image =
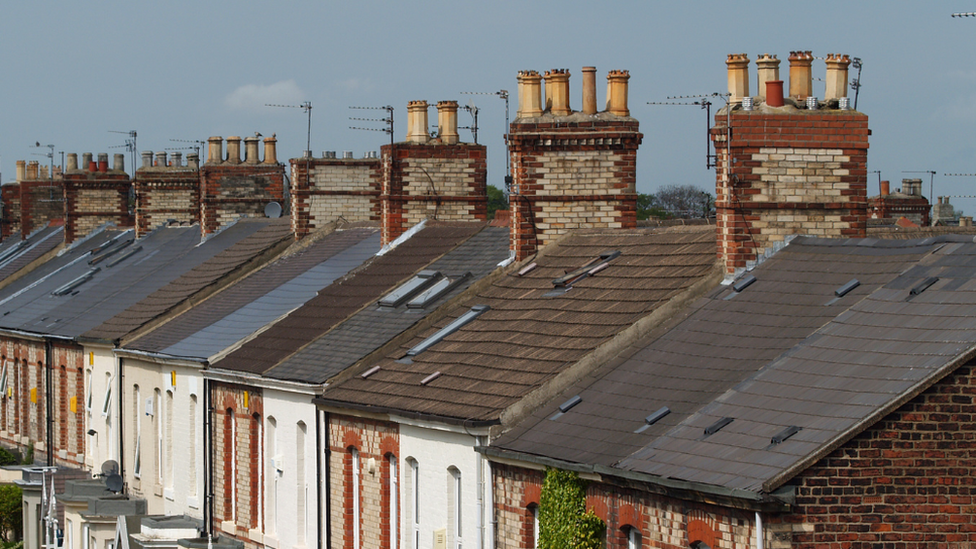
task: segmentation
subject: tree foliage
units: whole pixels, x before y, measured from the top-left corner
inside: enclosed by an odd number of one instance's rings
[[[711,216],[714,205],[714,197],[709,193],[693,185],[668,185],[661,188],[654,196],[654,205],[664,211],[669,218],[680,218],[687,219]]]
[[[652,217],[660,219],[667,219],[667,212],[655,205],[656,196],[652,194],[641,194],[638,194],[636,211],[637,211],[637,220],[646,220]]]
[[[495,211],[500,210],[508,209],[508,202],[507,198],[502,190],[490,184],[487,188],[487,195],[488,199],[487,206],[487,216],[489,220],[494,218]]]
[[[5,542],[20,540],[23,536],[22,512],[22,490],[18,486],[11,484],[0,485],[0,538]]]
[[[548,468],[541,492],[539,510],[539,549],[599,549],[603,547],[605,536],[605,523],[592,512],[585,509],[585,491],[586,483],[574,472]]]

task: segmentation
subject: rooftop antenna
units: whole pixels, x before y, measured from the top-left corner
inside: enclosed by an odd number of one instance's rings
[[[44,153],[31,153],[34,155],[46,157],[50,159],[49,186],[49,197],[48,201],[56,201],[54,194],[54,170],[53,172],[54,164],[54,156],[55,146],[52,144],[43,145],[39,142],[35,142],[35,145],[31,148],[48,148],[50,152]]]
[[[119,133],[128,135],[124,145],[113,147],[110,148],[124,148],[129,152],[131,156],[130,160],[133,173],[135,173],[137,146],[137,130],[123,131],[119,131],[109,130],[109,133]]]
[[[646,102],[649,105],[664,105],[697,106],[706,111],[706,169],[710,169],[717,166],[717,155],[711,153],[712,144],[709,138],[710,122],[711,120],[710,109],[712,102],[709,98],[722,98],[725,102],[727,107],[731,93],[715,93],[704,95],[678,96],[670,96],[666,98],[670,100],[677,99],[698,99],[694,101],[687,101]],[[726,139],[727,145],[730,140],[731,124],[731,109],[727,109],[727,132]]]
[[[312,153],[310,145],[311,117],[312,106],[310,101],[305,101],[298,106],[292,105],[266,104],[266,106],[282,108],[301,108],[307,115],[307,139],[306,148],[303,155],[305,159],[306,188],[310,188],[310,164]]]
[[[930,198],[929,196],[930,203],[934,198],[934,176],[936,175],[936,171],[929,170],[927,171],[903,171],[900,173],[926,174],[930,174]]]
[[[384,110],[388,113],[386,117],[377,119],[350,117],[348,120],[376,122],[382,122],[386,124],[387,128],[373,128],[357,127],[349,126],[350,129],[369,131],[380,131],[389,134],[390,138],[390,144],[393,145],[394,141],[394,116],[393,118],[394,107],[388,105],[379,107],[368,107],[350,106],[349,109],[362,110]]]
[[[508,133],[510,129],[509,92],[506,90],[500,90],[496,92],[461,92],[461,94],[470,95],[493,95],[505,100],[505,131],[504,136],[506,144],[506,170],[504,179],[505,185],[505,191],[507,195],[510,190],[512,179],[510,165],[510,155],[508,152]],[[475,143],[477,143],[477,138],[475,134]],[[474,125],[477,125],[476,120]]]
[[[872,170],[867,173],[877,173],[878,175],[879,189],[879,197],[881,193],[881,171],[879,170]]]
[[[861,86],[861,78],[862,60],[858,57],[854,57],[852,61],[852,65],[857,71],[857,76],[853,79],[851,81],[849,85],[855,91],[855,95],[853,108],[856,112],[859,93]]]
[[[468,105],[460,107],[466,111],[473,117],[472,125],[459,127],[459,129],[470,129],[472,132],[474,144],[478,143],[477,137],[478,129],[478,118],[479,108],[473,104],[473,100],[469,100]]]
[[[951,14],[951,17],[955,18],[958,17],[962,18],[963,17],[976,17],[976,12],[959,12]]]
[[[206,141],[198,140],[168,139],[172,142],[187,143],[191,143],[194,145],[183,146],[185,147],[178,147],[166,148],[163,150],[181,150],[190,149],[194,150],[199,158],[200,156],[202,147],[207,143]]]

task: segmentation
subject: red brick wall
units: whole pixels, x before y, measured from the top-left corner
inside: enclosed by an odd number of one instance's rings
[[[613,485],[592,482],[587,486],[586,507],[606,522],[606,549],[627,549],[629,528],[640,528],[643,547],[686,549],[695,541],[703,542],[713,549],[729,549],[754,546],[754,515],[750,512],[684,501]],[[544,472],[495,463],[492,465],[495,508],[497,517],[496,534],[499,549],[531,549],[533,540],[533,518],[529,506],[539,502]]]
[[[817,547],[831,549],[889,547],[904,549],[939,547],[945,548],[970,547],[976,545],[976,465],[973,455],[976,444],[976,432],[973,422],[976,417],[974,364],[970,362],[808,469],[791,483],[797,485],[796,513],[779,519],[771,518],[767,523],[783,540],[800,549]]]
[[[134,227],[134,218],[129,211],[129,196],[131,185],[128,175],[123,172],[91,172],[78,170],[64,175],[65,211],[65,242],[70,243],[85,236],[98,227],[106,223],[113,223],[119,227]]]
[[[235,521],[234,531],[221,530],[225,534],[244,542],[247,548],[260,547],[249,540],[249,530],[261,527],[263,523],[263,507],[264,495],[261,480],[262,471],[264,422],[262,393],[258,388],[213,382],[211,386],[215,428],[213,432],[215,517],[217,521]],[[236,455],[236,476],[231,463],[231,454]],[[233,496],[236,483],[236,498]]]
[[[19,197],[20,218],[22,236],[26,237],[32,232],[47,226],[52,220],[59,220],[64,218],[64,200],[63,187],[61,181],[38,180],[34,181],[21,181]]]
[[[389,501],[391,488],[389,483],[390,473],[389,456],[397,456],[401,475],[403,465],[399,460],[399,433],[397,424],[332,414],[329,419],[329,441],[330,451],[329,466],[332,491],[330,498],[332,533],[332,549],[352,549],[354,523],[351,481],[353,476],[351,448],[355,448],[359,452],[360,536],[361,546],[388,549],[391,531]],[[375,460],[375,473],[368,470],[369,459]],[[397,516],[402,518],[402,510],[398,509]]]
[[[151,167],[138,169],[134,183],[135,193],[135,221],[137,238],[142,237],[153,229],[171,219],[184,223],[200,223],[200,170],[184,167]]]
[[[301,237],[341,217],[350,222],[380,220],[380,202],[382,171],[380,160],[375,158],[354,159],[316,158],[310,159],[296,158],[290,160],[292,172],[291,183],[291,205],[293,229],[297,236]],[[306,165],[311,173],[307,175]]]
[[[380,196],[382,223],[382,243],[386,244],[394,240],[411,227],[424,219],[448,221],[487,221],[487,179],[486,146],[463,143],[457,145],[399,143],[382,146],[383,177],[382,192]]]
[[[205,233],[211,233],[228,224],[242,217],[264,216],[265,205],[273,201],[284,205],[284,166],[280,164],[227,164],[205,165],[201,170],[201,224]]]
[[[642,138],[637,121],[629,118],[580,122],[561,121],[524,123],[517,120],[512,123],[509,139],[513,178],[510,206],[512,213],[512,248],[518,260],[527,257],[559,235],[576,228],[636,228],[636,154]]]
[[[929,214],[931,210],[928,200],[922,197],[911,197],[883,196],[872,197],[868,203],[868,209],[871,218],[880,219],[896,219],[904,217],[921,226],[930,226],[930,218]]]
[[[789,113],[735,111],[731,118],[731,144],[727,144],[727,118],[725,113],[717,113],[711,134],[716,150],[716,202],[718,253],[730,274],[742,269],[778,246],[791,234],[804,234],[826,237],[864,237],[866,233],[867,207],[867,178],[868,116],[853,111],[823,110],[795,110]]]
[[[47,427],[45,349],[43,342],[0,337],[0,354],[8,369],[8,386],[11,390],[0,397],[0,442],[24,450],[33,442],[37,459],[42,462],[46,456]],[[52,346],[53,376],[54,445],[53,450],[56,464],[74,467],[83,467],[85,451],[83,349],[69,343],[57,342]],[[71,411],[72,398],[76,399],[75,412]],[[35,399],[31,398],[31,389],[35,389]]]

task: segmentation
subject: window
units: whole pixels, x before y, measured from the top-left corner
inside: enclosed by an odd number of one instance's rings
[[[409,507],[409,511],[410,522],[412,526],[412,549],[420,549],[420,500],[419,462],[412,458],[407,458],[408,467],[409,481],[408,483],[410,491],[407,497]]]
[[[134,473],[135,478],[141,478],[141,421],[140,406],[141,402],[140,389],[138,385],[133,385],[133,419],[132,423],[135,429],[134,464]]]
[[[268,416],[266,434],[267,440],[265,444],[269,452],[270,471],[267,477],[269,485],[267,489],[268,494],[266,526],[269,534],[273,535],[277,535],[278,499],[278,482],[282,472],[282,468],[278,448],[276,419],[272,416]]]
[[[106,387],[103,401],[103,405],[101,414],[106,417],[109,415],[111,407],[112,397],[112,379],[110,373],[106,373]]]
[[[87,382],[86,410],[90,416],[92,411],[93,397],[93,383],[92,370],[88,369],[86,374]]]
[[[395,308],[418,293],[426,289],[436,282],[441,276],[438,271],[425,271],[420,272],[409,280],[401,285],[379,300],[379,305],[383,307],[388,307]]]
[[[628,549],[640,549],[642,545],[642,539],[640,529],[632,526],[627,529]]]
[[[228,425],[226,437],[226,443],[229,447],[229,455],[231,463],[231,472],[229,480],[231,486],[229,503],[230,507],[230,520],[236,520],[237,516],[237,510],[236,505],[237,499],[237,477],[238,471],[237,456],[235,415],[232,409],[227,410]]]
[[[296,470],[298,506],[297,518],[298,524],[297,540],[300,545],[304,545],[306,537],[307,513],[307,505],[308,489],[306,479],[306,470],[305,457],[307,452],[306,443],[307,428],[305,423],[300,421],[297,425],[296,440],[296,451],[297,457]]]
[[[197,473],[197,444],[197,395],[190,395],[189,428],[189,445],[190,445],[188,457],[188,476],[190,484],[188,488],[188,493],[189,497],[196,497],[198,484]]]
[[[398,469],[396,455],[388,454],[389,468],[389,498],[388,502],[389,512],[389,549],[398,549],[398,534],[399,528],[398,507],[399,499],[397,474],[398,476]]]
[[[532,525],[532,530],[533,540],[532,547],[534,548],[538,547],[539,537],[539,506],[535,504],[529,505],[529,510],[531,515]]]
[[[452,466],[448,470],[448,496],[449,506],[448,513],[450,538],[451,546],[455,549],[462,549],[462,504],[461,473],[457,468]]]
[[[162,401],[160,389],[155,389],[154,394],[155,412],[153,419],[156,429],[156,457],[156,469],[157,475],[156,480],[158,484],[162,484],[163,480],[163,427],[162,423],[160,406]]]
[[[173,430],[173,417],[174,399],[172,391],[166,390],[166,401],[164,413],[165,423],[164,427],[165,443],[165,453],[164,457],[165,473],[165,487],[172,490],[173,486],[175,469]]]
[[[449,324],[434,334],[407,351],[405,358],[418,355],[448,336],[472,321],[485,312],[491,309],[489,305],[475,305],[468,311],[464,313]]]

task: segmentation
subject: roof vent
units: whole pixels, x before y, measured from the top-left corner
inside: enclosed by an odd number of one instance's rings
[[[144,248],[140,245],[117,257],[106,263],[106,267],[110,268],[124,261],[139,252]]]
[[[645,424],[636,430],[635,433],[641,433],[660,420],[671,413],[671,411],[666,405],[651,414],[646,416],[644,420]]]
[[[517,273],[519,277],[526,275],[537,267],[537,263],[536,262],[532,262],[521,269]]]
[[[382,368],[378,365],[376,365],[360,375],[361,379],[365,379],[369,377],[380,370]]]
[[[706,428],[704,431],[704,436],[709,436],[717,432],[732,422],[734,418],[726,417],[722,418]]]
[[[839,288],[834,292],[836,297],[842,297],[860,285],[860,282],[855,278],[850,281]]]
[[[572,271],[567,273],[563,276],[553,280],[552,284],[557,287],[570,286],[574,283],[588,276],[592,276],[607,267],[608,262],[621,255],[621,251],[613,251],[605,252],[578,268]]]
[[[750,274],[746,276],[734,284],[733,283],[732,289],[737,293],[742,291],[752,284],[757,281],[756,277]]]
[[[915,286],[911,288],[909,297],[913,297],[919,295],[931,286],[936,283],[939,279],[938,277],[928,277]]]
[[[489,305],[476,305],[449,324],[434,334],[407,351],[405,358],[416,356],[420,354],[446,337],[472,321],[485,312],[491,309]]]
[[[422,385],[426,385],[438,378],[443,374],[439,371],[436,371],[423,379],[420,383]]]
[[[795,426],[790,426],[785,428],[776,434],[771,438],[771,444],[775,445],[781,443],[794,435],[799,432],[802,428]]]
[[[99,272],[101,268],[94,268],[53,291],[51,295],[58,296],[66,295],[71,292],[76,288],[91,279],[95,273]]]
[[[577,405],[583,401],[579,395],[576,395],[571,398],[560,405],[558,409],[559,411],[548,419],[552,420],[556,420],[557,419]]]
[[[109,248],[98,255],[92,257],[88,262],[89,265],[94,265],[117,253],[131,244],[132,240],[126,240],[115,246]]]

